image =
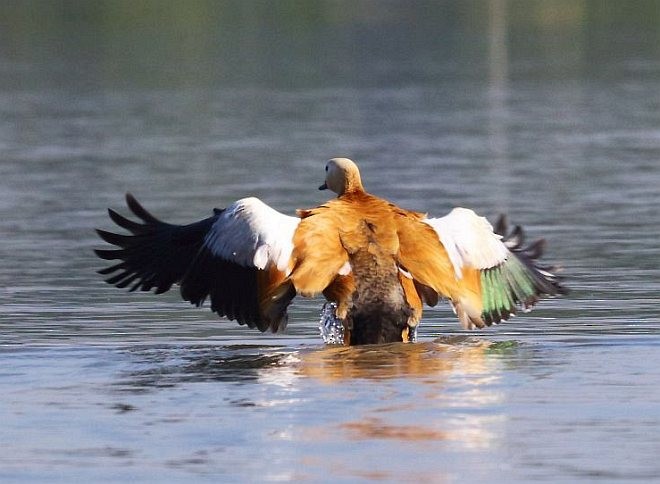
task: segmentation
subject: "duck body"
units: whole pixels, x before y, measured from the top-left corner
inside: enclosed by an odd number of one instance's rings
[[[396,232],[395,207],[387,202],[364,192],[353,192],[345,194],[317,209],[303,212],[298,237],[303,239],[308,235],[307,220],[316,225],[315,216],[323,217],[324,213],[333,214],[328,220],[323,222],[327,227],[335,243],[345,252],[347,259],[343,267],[351,272],[345,275],[334,276],[328,285],[327,297],[338,305],[337,316],[344,321],[344,339],[350,344],[366,344],[408,341],[410,329],[415,325],[414,311],[408,302],[401,282],[399,265],[397,261],[399,242]],[[305,286],[305,277],[317,278],[318,271],[301,264],[294,269],[292,277],[299,288]],[[294,251],[294,257],[313,262],[313,258],[307,258],[304,250]],[[307,247],[306,243],[296,247]]]
[[[508,237],[503,219],[495,231],[486,220],[467,209],[456,209],[444,217],[433,219],[422,213],[405,210],[364,190],[356,164],[340,157],[326,163],[326,181],[319,189],[332,189],[338,196],[315,208],[297,212],[295,217],[284,215],[255,198],[240,199],[225,209],[216,209],[213,216],[188,226],[165,224],[146,211],[131,195],[127,195],[128,206],[143,222],[137,223],[109,210],[111,219],[132,234],[124,235],[98,230],[99,236],[119,249],[97,249],[99,257],[120,262],[99,272],[110,276],[106,282],[133,290],[164,292],[177,282],[181,287],[182,298],[198,306],[210,298],[213,312],[264,331],[284,329],[288,319],[287,307],[296,295],[311,296],[321,294],[336,305],[335,314],[343,323],[345,344],[366,344],[410,341],[422,316],[423,303],[433,307],[442,296],[448,299],[464,328],[484,327],[508,318],[518,308],[529,309],[541,296],[565,293],[555,268],[538,266],[535,262],[542,252],[542,241],[523,248],[522,230],[517,227]]]

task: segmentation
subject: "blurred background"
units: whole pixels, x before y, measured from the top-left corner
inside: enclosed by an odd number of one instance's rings
[[[660,399],[657,348],[660,344],[658,212],[660,173],[660,2],[655,0],[277,1],[0,1],[0,394],[0,441],[11,442],[0,457],[0,480],[218,480],[433,480],[504,481],[660,478],[657,456]],[[180,301],[176,289],[165,295],[129,294],[104,284],[96,271],[105,265],[91,251],[104,246],[92,229],[111,229],[107,206],[126,214],[122,195],[129,190],[158,217],[177,224],[195,221],[243,196],[255,195],[285,213],[322,203],[329,194],[318,191],[326,158],[345,155],[359,162],[366,188],[405,207],[440,216],[455,206],[466,206],[493,220],[501,212],[548,242],[547,260],[563,265],[571,296],[542,302],[534,312],[487,331],[464,333],[445,303],[424,312],[419,345],[373,353],[322,347],[317,327],[321,300],[296,299],[286,335],[259,334]]]
[[[423,85],[438,85],[450,79],[495,82],[528,78],[610,78],[653,73],[653,66],[642,66],[659,55],[659,3],[652,0],[625,2],[613,0],[489,0],[400,2],[396,1],[195,1],[183,3],[172,1],[28,1],[2,3],[2,81],[5,89],[44,86],[82,90],[131,88],[201,88],[229,86],[253,86],[287,88],[322,87],[371,87]]]

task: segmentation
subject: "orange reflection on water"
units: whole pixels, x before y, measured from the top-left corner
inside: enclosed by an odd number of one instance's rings
[[[451,437],[445,432],[437,431],[428,427],[413,425],[400,425],[390,424],[378,418],[366,418],[360,421],[353,421],[344,423],[339,425],[340,428],[348,432],[348,438],[353,440],[376,439],[387,439],[411,442],[416,441],[441,440],[446,440]]]
[[[296,373],[300,380],[311,379],[321,384],[318,394],[324,398],[340,395],[341,400],[352,399],[355,403],[331,423],[320,424],[312,422],[295,430],[296,439],[310,443],[310,449],[319,444],[348,450],[345,456],[304,454],[299,457],[304,468],[315,468],[331,478],[365,479],[369,480],[441,482],[447,478],[437,466],[417,467],[415,457],[419,451],[443,453],[447,448],[479,453],[494,447],[502,433],[505,420],[497,411],[489,412],[504,398],[495,382],[500,378],[500,361],[490,356],[491,342],[468,338],[451,338],[415,344],[394,344],[358,347],[327,347],[297,354]],[[352,458],[354,450],[361,458]]]
[[[356,347],[330,346],[317,351],[301,354],[300,371],[305,376],[314,378],[325,383],[332,384],[343,380],[360,378],[372,380],[404,377],[419,380],[424,383],[437,384],[455,371],[474,374],[484,374],[488,379],[488,370],[485,365],[485,354],[491,343],[464,338],[459,340],[447,340],[424,343],[408,344],[395,343],[391,344]]]

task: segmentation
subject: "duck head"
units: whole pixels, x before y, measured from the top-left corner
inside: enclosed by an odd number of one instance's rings
[[[346,193],[355,192],[364,190],[362,184],[358,167],[353,161],[347,158],[333,158],[326,163],[325,172],[326,170],[325,182],[319,188],[319,190],[329,189],[340,196]]]

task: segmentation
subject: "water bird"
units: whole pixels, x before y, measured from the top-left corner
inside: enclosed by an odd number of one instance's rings
[[[288,320],[287,308],[296,295],[309,297],[322,294],[332,304],[333,316],[342,323],[344,343],[353,345],[411,341],[422,316],[422,305],[435,306],[441,297],[448,300],[464,329],[482,328],[506,320],[520,309],[529,311],[541,297],[566,293],[557,267],[541,266],[538,261],[544,250],[543,238],[525,247],[523,230],[517,225],[511,232],[503,215],[494,226],[470,209],[456,208],[441,218],[429,218],[426,214],[405,209],[365,191],[357,164],[346,158],[333,158],[325,164],[325,180],[319,189],[329,189],[338,196],[312,209],[297,210],[295,217],[283,214],[254,197],[240,199],[223,209],[214,209],[212,216],[186,226],[164,223],[145,209],[130,193],[125,195],[128,207],[140,221],[133,221],[108,208],[110,219],[130,234],[118,234],[97,228],[98,235],[115,248],[95,250],[99,257],[116,263],[97,272],[107,276],[106,282],[120,288],[163,293],[179,283],[182,298],[199,307],[209,298],[212,312],[249,327],[276,332],[284,329]]]

